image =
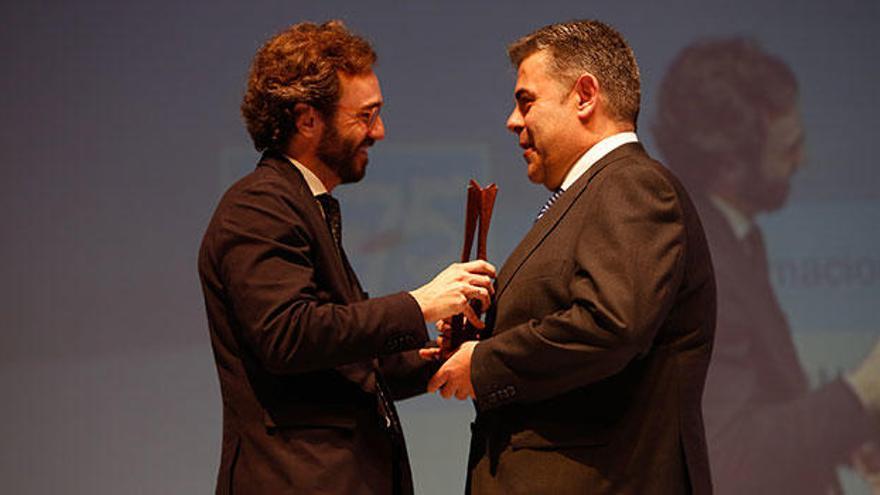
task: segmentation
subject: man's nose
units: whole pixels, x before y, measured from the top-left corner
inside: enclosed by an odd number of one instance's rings
[[[369,131],[368,136],[376,141],[384,139],[385,135],[385,130],[384,123],[381,116],[377,116],[377,119],[375,123]]]
[[[524,126],[522,116],[517,107],[515,106],[507,119],[506,124],[507,129],[516,134],[520,134]]]

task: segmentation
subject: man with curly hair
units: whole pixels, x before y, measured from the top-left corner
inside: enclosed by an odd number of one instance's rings
[[[339,21],[320,24],[300,23],[273,37],[258,51],[252,65],[241,112],[257,150],[264,152],[256,169],[231,187],[222,198],[205,233],[199,256],[199,267],[223,401],[223,445],[216,493],[408,494],[414,491],[401,428],[392,400],[422,392],[435,367],[418,359],[415,351],[428,340],[425,323],[463,312],[478,326],[482,325],[467,303],[472,298],[488,306],[495,268],[483,261],[451,265],[423,288],[370,299],[362,290],[343,249],[338,201],[329,194],[338,184],[356,182],[365,175],[369,147],[384,137],[385,128],[380,113],[383,102],[378,79],[372,69],[377,57],[367,41],[349,32]]]

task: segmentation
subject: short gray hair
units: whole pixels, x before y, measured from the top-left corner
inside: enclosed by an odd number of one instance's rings
[[[563,84],[573,84],[582,73],[589,72],[597,78],[611,117],[619,121],[636,125],[640,104],[640,78],[638,66],[633,51],[621,34],[609,25],[595,20],[576,20],[568,22],[548,25],[508,45],[508,54],[514,66],[518,67],[525,58],[539,51],[547,50],[550,55],[550,66],[554,73],[553,77]]]

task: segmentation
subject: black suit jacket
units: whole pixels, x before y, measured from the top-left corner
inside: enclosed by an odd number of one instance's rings
[[[679,182],[636,143],[623,145],[601,159],[573,184],[532,228],[501,269],[497,281],[496,302],[488,317],[493,335],[476,346],[472,360],[472,375],[478,411],[469,461],[469,491],[481,494],[651,494],[710,493],[711,485],[700,403],[711,351],[715,319],[715,287],[709,252],[696,211]]]
[[[714,260],[718,290],[718,316],[716,345],[707,380],[704,404],[709,448],[715,489],[718,494],[767,494],[790,493],[819,495],[840,492],[835,466],[849,462],[849,456],[863,441],[878,440],[878,430],[849,387],[838,378],[811,392],[798,358],[787,319],[778,302],[771,283],[765,249],[761,240],[751,247],[737,238],[727,220],[709,198],[697,197],[696,204],[704,223]]]
[[[223,441],[216,493],[296,493],[373,494],[412,493],[412,483],[402,435],[392,403],[381,399],[390,395],[399,398],[422,391],[430,370],[421,366],[415,352],[398,354],[424,345],[428,336],[419,306],[407,292],[367,300],[343,253],[336,248],[319,206],[299,171],[282,156],[266,153],[255,170],[234,185],[224,194],[205,233],[199,256],[199,268],[223,401]]]

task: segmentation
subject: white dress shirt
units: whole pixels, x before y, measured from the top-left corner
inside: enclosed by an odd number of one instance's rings
[[[302,174],[313,196],[317,196],[328,192],[326,188],[319,178],[308,168],[296,160],[286,155],[284,155]]]
[[[567,174],[561,185],[561,189],[566,190],[593,165],[606,155],[615,149],[625,144],[629,143],[638,142],[637,135],[633,132],[623,132],[604,138],[593,146],[579,158],[571,168]]]

